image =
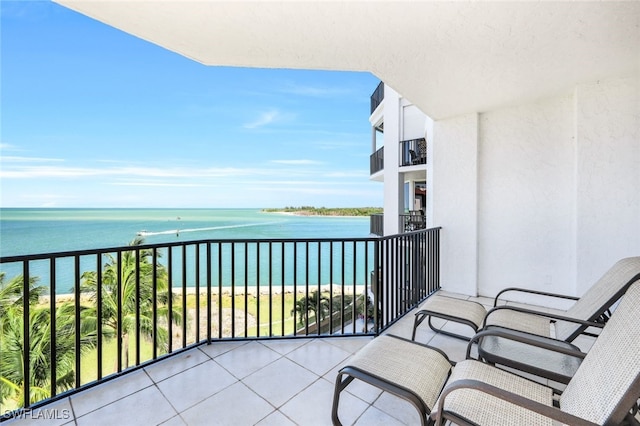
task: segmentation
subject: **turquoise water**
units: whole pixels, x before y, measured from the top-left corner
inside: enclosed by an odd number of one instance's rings
[[[363,238],[369,236],[369,217],[311,217],[263,213],[258,209],[0,209],[0,256],[12,256],[125,246],[140,233],[148,244],[210,240],[348,238]],[[212,260],[216,263],[220,251],[222,262],[220,275],[214,270],[212,284],[226,286],[234,284],[253,286],[303,284],[362,284],[367,276],[373,252],[371,247],[359,242],[357,247],[350,244],[298,246],[294,255],[294,245],[273,245],[271,255],[267,244],[232,247],[228,245],[212,248]],[[186,265],[186,286],[195,286],[195,247],[189,246],[184,263],[180,248],[173,249],[174,270],[172,274],[174,287],[183,285],[182,264]],[[70,293],[74,282],[74,266],[71,258],[56,261],[56,294]],[[31,275],[39,277],[42,285],[50,282],[48,263],[38,261],[30,263]],[[8,278],[21,273],[21,264],[1,265]],[[94,269],[95,257],[81,258],[81,271]],[[165,249],[161,261],[166,267],[168,254]],[[206,277],[201,269],[200,282],[206,282]],[[235,263],[232,270],[232,255]]]
[[[310,217],[286,215],[274,213],[263,213],[258,209],[31,209],[1,208],[0,213],[0,256],[8,256],[125,246],[141,232],[148,244],[191,241],[205,239],[262,239],[285,238],[334,238],[369,237],[369,217]]]

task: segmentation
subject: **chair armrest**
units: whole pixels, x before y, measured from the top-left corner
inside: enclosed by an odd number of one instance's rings
[[[527,344],[551,351],[584,359],[586,353],[554,345],[544,342],[545,339],[552,339],[533,335],[527,333],[496,326],[481,331],[472,337],[467,346],[466,359],[473,359],[470,354],[473,343],[478,343],[483,337],[490,336],[494,336]]]
[[[556,320],[560,320],[579,324],[583,325],[587,327],[592,327],[603,328],[604,324],[596,322],[591,321],[587,321],[579,319],[556,314],[538,311],[514,306],[507,306],[503,305],[503,306],[494,307],[488,311],[485,317],[483,324],[483,328],[487,326],[487,320],[492,313],[500,310],[505,309],[525,313],[531,314],[548,318]]]
[[[470,389],[478,391],[512,403],[525,409],[542,415],[548,418],[556,420],[564,424],[568,424],[578,426],[596,426],[596,424],[581,418],[572,415],[552,406],[545,405],[480,381],[469,379],[463,379],[452,382],[446,385],[440,396],[437,411],[431,414],[431,418],[439,425],[442,424],[444,404],[446,397],[453,391],[461,389]]]
[[[500,291],[496,296],[494,300],[494,306],[496,308],[499,297],[503,294],[509,292],[520,292],[539,295],[559,298],[577,301],[579,298],[574,296],[564,295],[560,294],[528,289],[513,287],[509,287],[511,288],[506,288]]]

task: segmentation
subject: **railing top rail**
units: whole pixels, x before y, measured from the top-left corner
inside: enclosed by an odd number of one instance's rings
[[[420,229],[415,231],[407,232],[403,232],[403,233],[385,236],[381,236],[373,239],[380,241],[389,240],[396,238],[403,238],[410,234],[431,233],[439,230],[443,228],[441,227],[434,227],[432,228],[424,229]]]
[[[105,253],[112,253],[159,248],[174,247],[179,247],[187,245],[216,244],[240,244],[244,243],[255,244],[278,243],[307,243],[340,242],[372,242],[378,239],[375,237],[349,237],[345,238],[285,238],[263,239],[204,239],[187,241],[158,243],[133,246],[129,245],[112,247],[54,252],[0,257],[0,264],[5,263],[29,260],[38,260],[47,259],[53,257],[66,257]]]
[[[258,239],[206,239],[176,242],[170,242],[129,246],[131,245],[102,248],[66,251],[8,256],[0,257],[0,264],[6,263],[47,259],[98,254],[123,252],[137,250],[148,250],[156,248],[177,247],[193,245],[210,244],[240,244],[245,243],[254,244],[277,243],[318,243],[341,242],[372,242],[389,239],[399,236],[406,235],[404,232],[403,234],[391,235],[383,237],[363,237],[341,238],[292,238]],[[438,227],[436,228],[424,229],[415,232],[426,232],[442,228]]]

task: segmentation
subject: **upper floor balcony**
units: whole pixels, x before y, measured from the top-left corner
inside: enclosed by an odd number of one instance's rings
[[[400,166],[422,165],[427,163],[427,146],[425,138],[417,138],[419,139],[405,140],[400,142],[401,147],[400,148],[401,157],[400,162]]]
[[[374,153],[370,157],[370,174],[373,175],[378,172],[384,170],[384,147],[381,147]]]
[[[384,83],[381,81],[376,88],[372,94],[370,98],[370,113],[373,114],[373,113],[382,102],[384,98]]]

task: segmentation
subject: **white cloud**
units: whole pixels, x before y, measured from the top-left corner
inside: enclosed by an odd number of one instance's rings
[[[268,111],[261,113],[258,118],[250,122],[243,125],[243,127],[249,129],[253,129],[265,126],[272,123],[278,119],[282,115],[277,109],[273,109]]]
[[[27,163],[32,162],[36,163],[49,162],[61,162],[65,160],[58,158],[34,157],[10,156],[3,156],[0,158],[0,162],[23,163]]]

